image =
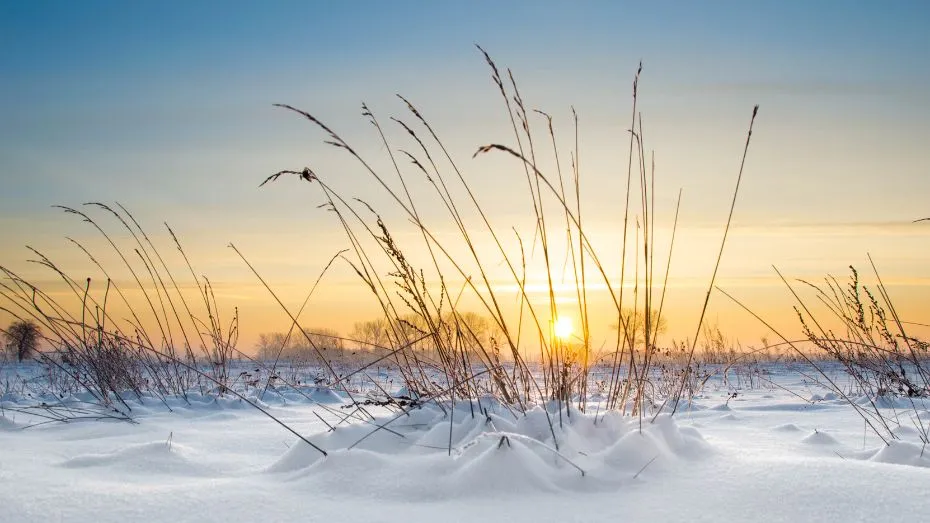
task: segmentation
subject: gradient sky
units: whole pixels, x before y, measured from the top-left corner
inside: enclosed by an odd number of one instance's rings
[[[329,124],[381,170],[391,166],[376,135],[359,112],[364,100],[385,123],[391,115],[407,116],[393,93],[404,93],[427,116],[479,192],[499,230],[525,224],[529,210],[522,169],[502,158],[470,158],[477,146],[491,142],[514,143],[508,118],[475,42],[487,49],[501,66],[512,68],[528,106],[552,113],[567,156],[571,146],[571,105],[579,112],[586,229],[610,251],[618,239],[627,156],[631,79],[640,58],[644,63],[640,101],[647,144],[657,157],[657,243],[666,245],[678,188],[683,190],[680,224],[670,280],[669,336],[691,337],[722,233],[752,106],[761,105],[719,283],[788,331],[797,332],[785,289],[774,281],[773,264],[790,277],[818,280],[828,273],[844,276],[850,263],[865,271],[869,252],[908,318],[925,323],[930,281],[930,223],[911,224],[930,212],[930,3],[822,1],[711,2],[7,2],[0,2],[0,263],[41,281],[52,279],[26,262],[31,244],[78,273],[92,271],[64,236],[99,244],[92,228],[50,206],[120,201],[163,243],[161,223],[168,220],[186,245],[196,268],[215,281],[222,306],[241,309],[244,345],[252,344],[258,333],[286,328],[286,319],[227,245],[234,241],[295,308],[330,257],[346,244],[315,188],[291,180],[257,189],[267,174],[308,165],[348,195],[364,197],[404,231],[402,219],[347,155],[322,144],[324,135],[304,121],[270,105],[279,101],[306,109]],[[304,317],[308,326],[328,326],[347,332],[353,321],[376,315],[373,302],[342,264],[325,279]],[[744,343],[753,343],[766,330],[715,294],[708,320]],[[391,128],[394,147],[411,146]]]

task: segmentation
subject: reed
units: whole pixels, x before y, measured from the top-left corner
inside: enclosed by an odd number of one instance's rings
[[[624,203],[619,281],[608,276],[612,271],[584,228],[578,115],[573,108],[574,146],[567,156],[560,149],[554,117],[540,109],[530,109],[511,70],[502,70],[486,51],[478,47],[490,70],[492,82],[500,94],[512,140],[511,144],[490,143],[479,147],[471,158],[503,153],[517,161],[516,171],[526,180],[524,198],[533,231],[515,231],[515,245],[505,241],[506,233],[495,225],[479,196],[480,188],[446,146],[423,112],[405,97],[397,95],[406,113],[390,117],[406,144],[395,148],[390,133],[366,103],[360,114],[372,125],[386,154],[391,173],[382,172],[333,129],[310,113],[287,104],[275,105],[305,119],[325,134],[324,142],[346,153],[383,194],[381,209],[341,192],[313,167],[282,170],[264,179],[262,186],[289,176],[316,187],[344,234],[349,248],[339,259],[352,269],[380,308],[387,341],[392,348],[408,344],[409,349],[392,351],[390,357],[401,373],[407,391],[439,403],[468,402],[479,410],[489,397],[522,412],[540,405],[551,408],[550,429],[575,410],[585,411],[596,371],[608,370],[605,407],[640,415],[672,399],[674,407],[695,376],[685,370],[660,398],[652,381],[657,374],[658,337],[671,263],[671,253],[660,278],[655,271],[655,159],[646,146],[642,115],[637,110],[642,64],[634,75],[626,189]],[[592,284],[604,284],[619,321],[614,349],[597,355],[592,347],[588,290]],[[462,303],[478,304],[479,314],[489,319],[499,336],[481,339],[464,318],[469,312]],[[758,106],[753,112],[728,219],[710,286],[712,290],[733,213]],[[547,291],[545,303],[532,302],[528,288],[527,246]],[[554,335],[554,323],[568,314],[580,318],[580,337],[565,339]],[[570,306],[559,302],[555,288],[561,264],[563,274],[570,274],[575,298]],[[418,240],[399,240],[389,216],[399,215],[414,226]],[[492,266],[500,266],[516,291],[516,307],[507,307],[514,299],[492,281]],[[447,214],[445,220],[420,210],[437,206]],[[643,324],[630,324],[639,311],[647,311]],[[695,355],[692,345],[683,368],[690,369]],[[490,249],[478,249],[481,239],[490,240]],[[671,248],[679,219],[676,205]],[[411,189],[425,182],[432,192]],[[630,275],[627,250],[636,262]],[[440,234],[450,224],[455,234]],[[635,241],[629,233],[636,221]],[[541,127],[531,115],[543,117]],[[528,355],[538,350],[538,362]],[[706,311],[710,290],[701,310]]]

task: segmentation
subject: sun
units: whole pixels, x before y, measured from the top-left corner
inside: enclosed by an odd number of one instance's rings
[[[565,340],[571,337],[573,333],[573,326],[571,318],[567,317],[559,317],[554,323],[553,328],[553,332],[555,336],[563,340]]]

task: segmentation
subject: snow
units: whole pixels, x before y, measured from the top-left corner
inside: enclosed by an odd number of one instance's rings
[[[376,419],[339,424],[353,409],[342,408],[343,394],[318,387],[305,395],[268,392],[259,405],[330,454],[326,457],[245,402],[234,397],[192,396],[161,401],[129,399],[136,424],[112,420],[36,424],[42,420],[17,409],[34,401],[7,393],[0,402],[0,521],[333,521],[609,521],[905,521],[930,511],[930,449],[925,452],[910,399],[884,401],[881,406],[899,439],[886,444],[868,429],[852,407],[786,368],[772,377],[781,387],[737,391],[713,383],[674,415],[632,417],[613,412],[532,408],[524,417],[485,397],[479,405],[459,401],[454,410],[428,405],[405,414],[377,406],[369,409]],[[929,401],[917,399],[921,422],[927,425]]]

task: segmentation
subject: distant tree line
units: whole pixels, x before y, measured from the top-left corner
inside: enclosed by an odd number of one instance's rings
[[[321,363],[320,358],[321,354],[328,361],[345,357],[346,347],[345,342],[335,330],[324,328],[300,330],[295,328],[289,335],[283,332],[276,332],[260,334],[257,348],[257,355],[259,359],[271,361],[278,360],[304,364],[316,364]]]
[[[329,361],[348,359],[362,355],[377,357],[405,345],[427,357],[431,357],[436,344],[433,336],[444,336],[448,340],[455,340],[466,352],[495,351],[501,342],[500,330],[487,318],[476,313],[466,312],[448,316],[430,326],[422,317],[411,314],[389,322],[385,317],[355,323],[351,331],[344,337],[335,330],[326,328],[307,328],[302,332],[296,328],[289,336],[283,332],[264,333],[260,335],[257,347],[257,355],[260,359],[271,360],[277,359],[302,363],[319,363],[320,353]]]

